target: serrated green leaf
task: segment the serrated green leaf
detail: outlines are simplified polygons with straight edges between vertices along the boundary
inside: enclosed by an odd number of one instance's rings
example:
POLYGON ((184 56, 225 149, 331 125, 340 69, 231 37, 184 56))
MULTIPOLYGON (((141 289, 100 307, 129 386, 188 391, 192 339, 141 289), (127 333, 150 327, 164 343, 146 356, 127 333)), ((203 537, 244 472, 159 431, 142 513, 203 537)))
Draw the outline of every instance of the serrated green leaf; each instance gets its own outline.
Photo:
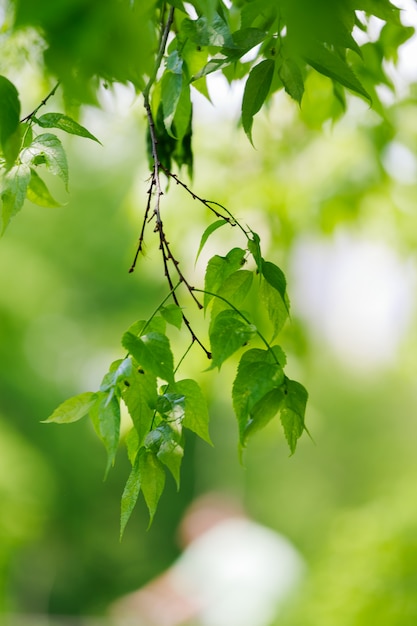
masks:
POLYGON ((158 503, 165 486, 165 471, 162 464, 154 453, 149 450, 144 450, 139 453, 139 468, 141 487, 144 498, 148 508, 150 518, 149 525, 151 525, 157 508, 158 503))
MULTIPOLYGON (((177 421, 181 422, 184 416, 185 408, 185 398, 183 394, 175 393, 169 391, 158 396, 156 406, 156 411, 166 419, 173 421, 177 421)), ((171 390, 171 385, 167 387, 171 390)))
POLYGON ((120 432, 120 407, 119 400, 113 395, 109 395, 109 393, 100 391, 96 395, 96 400, 90 408, 89 414, 97 434, 105 446, 107 453, 107 464, 105 472, 105 478, 110 468, 114 463, 119 442, 120 432))
POLYGON ((24 203, 30 179, 30 168, 24 164, 20 164, 13 167, 2 176, 1 183, 1 190, 0 195, 2 204, 1 221, 1 234, 3 234, 11 219, 22 207, 24 203))
POLYGON ((275 417, 281 408, 284 398, 284 392, 282 388, 274 388, 263 396, 254 406, 251 411, 250 417, 246 425, 243 435, 243 446, 249 438, 249 437, 263 428, 275 417))
POLYGON ((274 72, 275 64, 272 59, 266 59, 253 67, 246 82, 242 102, 242 122, 243 128, 252 144, 252 128, 254 115, 260 110, 268 95, 274 72))
POLYGON ((175 383, 175 387, 176 392, 184 395, 185 399, 185 414, 182 423, 182 425, 195 433, 201 438, 210 444, 212 444, 208 428, 209 422, 209 415, 206 400, 197 382, 192 379, 184 379, 175 383))
POLYGON ((125 387, 122 393, 123 400, 127 407, 130 416, 134 424, 139 440, 138 446, 142 445, 144 440, 152 425, 157 398, 157 381, 155 376, 150 373, 146 373, 142 370, 139 372, 135 367, 129 376, 128 383, 125 387))
MULTIPOLYGON (((240 248, 232 248, 224 258, 218 255, 213 256, 208 262, 205 274, 205 291, 213 293, 217 293, 217 292, 227 277, 243 265, 245 256, 245 251, 240 248)), ((210 293, 204 293, 204 308, 206 309, 213 297, 210 293)))
POLYGON ((130 358, 125 358, 113 362, 110 367, 108 372, 104 377, 100 386, 100 391, 107 391, 110 398, 114 395, 120 398, 121 392, 116 388, 122 383, 128 381, 128 380, 132 373, 132 362, 130 358))
POLYGON ((291 453, 294 454, 298 440, 301 436, 305 428, 304 420, 308 394, 306 390, 300 383, 286 378, 285 383, 285 392, 283 404, 280 414, 280 418, 291 453))
MULTIPOLYGON (((275 362, 273 354, 269 351, 257 349, 246 351, 240 361, 236 377, 233 385, 232 394, 234 410, 238 421, 241 445, 244 445, 248 434, 248 428, 254 420, 252 412, 254 408, 269 392, 280 387, 284 380, 284 374, 281 366, 275 362)), ((269 410, 268 415, 270 420, 273 416, 269 410)))
POLYGON ((20 114, 20 104, 19 95, 17 90, 13 83, 4 76, 0 76, 0 139, 2 150, 8 164, 11 166, 17 156, 15 144, 13 137, 19 137, 18 129, 20 114))
POLYGON ((145 441, 145 446, 156 455, 159 460, 167 467, 173 476, 178 490, 180 483, 180 471, 184 450, 179 440, 178 434, 173 430, 169 424, 165 423, 150 432, 145 441))
POLYGON ((120 534, 120 540, 122 538, 124 531, 139 497, 141 485, 141 475, 139 465, 139 453, 137 453, 136 458, 127 481, 122 495, 121 502, 120 534))
POLYGON ((54 411, 43 423, 49 423, 53 422, 61 424, 76 422, 88 414, 92 406, 95 404, 97 397, 96 393, 90 392, 85 392, 68 399, 58 406, 54 411))
POLYGON ((256 329, 252 324, 248 324, 236 311, 228 309, 220 312, 212 322, 209 333, 212 356, 212 364, 210 369, 216 367, 220 368, 224 361, 240 348, 248 343, 255 333, 256 329))
POLYGON ((139 436, 136 428, 131 428, 127 433, 124 438, 124 442, 126 446, 128 458, 133 467, 139 449, 141 445, 139 441, 139 436))
POLYGON ((174 369, 173 356, 170 347, 169 341, 167 337, 157 332, 150 332, 144 335, 139 338, 127 331, 122 338, 122 344, 142 367, 146 371, 170 383, 174 381, 174 369))
POLYGON ((196 257, 196 263, 199 256, 204 246, 211 234, 224 225, 228 223, 224 218, 217 220, 206 228, 202 236, 196 257))
POLYGON ((230 308, 230 305, 240 309, 249 293, 253 282, 253 272, 246 270, 237 270, 228 276, 224 281, 218 291, 219 298, 215 298, 212 310, 212 320, 216 317, 220 311, 230 308))
POLYGON ((175 304, 171 304, 164 307, 164 306, 159 309, 161 316, 170 324, 174 326, 179 329, 181 329, 183 318, 182 308, 175 304))
POLYGON ((37 205, 48 208, 53 208, 63 206, 53 198, 44 182, 33 168, 30 168, 31 175, 29 184, 27 190, 27 199, 37 205))
POLYGON ((52 174, 56 175, 62 179, 67 190, 68 188, 68 166, 65 152, 61 142, 56 135, 49 133, 44 133, 36 137, 30 145, 22 151, 21 156, 22 162, 29 165, 36 165, 45 164, 48 169, 52 174))
POLYGON ((102 143, 84 127, 68 116, 60 113, 46 113, 37 118, 36 119, 36 123, 43 128, 57 128, 71 134, 90 139, 100 144, 102 143))
POLYGON ((309 65, 315 69, 320 73, 340 83, 344 86, 360 95, 364 96, 371 103, 372 99, 350 67, 341 57, 326 48, 322 46, 317 45, 310 49, 305 58, 309 65))

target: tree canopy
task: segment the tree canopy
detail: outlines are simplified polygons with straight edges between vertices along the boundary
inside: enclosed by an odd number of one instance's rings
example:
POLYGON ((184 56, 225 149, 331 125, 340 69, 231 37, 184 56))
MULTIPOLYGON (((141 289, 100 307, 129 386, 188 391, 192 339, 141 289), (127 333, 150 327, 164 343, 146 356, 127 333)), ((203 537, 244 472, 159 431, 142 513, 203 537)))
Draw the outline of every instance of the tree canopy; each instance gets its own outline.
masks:
POLYGON ((5 53, 0 80, 1 220, 3 234, 27 201, 46 207, 60 206, 46 182, 57 176, 68 190, 70 165, 61 139, 65 133, 101 143, 78 119, 81 105, 100 106, 100 91, 119 83, 132 85, 142 103, 146 126, 150 178, 137 248, 129 272, 134 272, 150 238, 157 238, 166 294, 149 318, 134 321, 121 337, 121 358, 112 362, 98 390, 84 391, 60 404, 46 421, 69 424, 89 415, 108 456, 106 474, 114 463, 120 439, 121 405, 127 407, 132 427, 125 437, 131 469, 122 497, 121 524, 122 533, 141 491, 153 519, 169 470, 179 487, 186 429, 210 443, 207 402, 197 379, 181 376, 182 360, 192 358, 191 351, 201 350, 207 359, 207 368, 220 370, 224 362, 237 352, 240 356, 230 393, 238 424, 240 449, 245 447, 249 438, 278 415, 291 453, 305 430, 306 388, 285 374, 286 356, 277 340, 291 312, 286 278, 279 266, 265 257, 262 237, 235 216, 235 207, 225 206, 222 197, 203 197, 190 181, 193 170, 193 94, 195 90, 210 100, 208 76, 220 72, 230 84, 240 80, 244 85, 241 106, 241 126, 248 139, 247 151, 253 149, 257 113, 270 106, 276 93, 282 90, 301 107, 302 114, 318 127, 344 116, 350 95, 364 100, 389 126, 389 113, 380 88, 395 92, 389 67, 398 60, 398 48, 412 36, 414 29, 401 23, 401 10, 387 0, 285 0, 195 1, 113 0, 16 1, 5 4, 1 44, 5 53), (164 198, 175 186, 213 217, 201 233, 196 257, 226 228, 239 232, 240 242, 222 254, 215 253, 207 262, 203 284, 195 286, 191 268, 185 267, 171 244, 164 214, 164 198), (29 55, 48 86, 43 100, 28 114, 7 67, 21 67, 29 55), (173 350, 171 332, 179 328, 185 341, 173 350), (61 90, 65 109, 56 111, 55 98, 61 90), (324 93, 318 106, 315 98, 318 84, 324 93), (199 311, 206 315, 206 326, 195 319, 199 311))

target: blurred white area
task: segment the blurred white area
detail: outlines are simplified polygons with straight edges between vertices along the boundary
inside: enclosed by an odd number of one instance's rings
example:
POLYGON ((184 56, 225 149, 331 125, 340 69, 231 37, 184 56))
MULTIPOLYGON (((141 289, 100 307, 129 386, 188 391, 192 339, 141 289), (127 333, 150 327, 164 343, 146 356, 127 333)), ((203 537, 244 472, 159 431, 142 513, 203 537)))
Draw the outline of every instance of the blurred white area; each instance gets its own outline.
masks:
POLYGON ((362 238, 341 231, 331 240, 320 240, 307 237, 299 241, 294 250, 292 266, 293 276, 291 291, 293 307, 319 339, 325 340, 346 364, 359 371, 374 370, 386 366, 394 361, 415 310, 416 269, 412 261, 404 261, 385 243, 362 238))
POLYGON ((286 538, 248 518, 239 504, 221 494, 208 493, 195 500, 186 512, 179 529, 179 537, 184 550, 176 562, 161 575, 142 588, 122 598, 111 607, 112 622, 113 626, 184 626, 188 624, 196 626, 267 626, 272 623, 283 604, 301 581, 305 568, 303 560, 296 549, 286 538))

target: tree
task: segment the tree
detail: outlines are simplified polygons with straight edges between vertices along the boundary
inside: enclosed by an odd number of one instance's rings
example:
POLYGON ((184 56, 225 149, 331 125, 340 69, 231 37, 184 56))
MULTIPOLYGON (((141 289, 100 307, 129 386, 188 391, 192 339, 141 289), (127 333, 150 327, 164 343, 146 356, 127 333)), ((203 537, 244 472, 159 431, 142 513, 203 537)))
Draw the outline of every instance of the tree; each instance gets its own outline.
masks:
POLYGON ((52 89, 33 111, 22 118, 18 90, 7 76, 0 77, 2 169, 2 232, 28 199, 46 208, 58 205, 39 172, 45 170, 68 184, 68 161, 56 130, 96 142, 100 141, 74 118, 79 107, 86 102, 98 106, 98 89, 118 83, 132 84, 142 99, 146 119, 150 180, 136 254, 129 270, 133 273, 152 229, 158 241, 167 288, 166 296, 148 319, 134 322, 121 338, 126 357, 113 361, 98 391, 86 391, 62 403, 46 421, 70 423, 89 415, 108 455, 106 474, 114 463, 120 439, 120 403, 126 404, 133 426, 126 438, 131 470, 122 498, 121 527, 122 534, 141 491, 153 520, 168 469, 178 485, 185 441, 183 429, 189 429, 209 442, 207 403, 196 379, 181 378, 181 364, 191 350, 202 349, 211 369, 218 368, 237 351, 241 351, 231 393, 239 428, 239 446, 244 449, 249 437, 279 415, 290 450, 294 454, 298 439, 307 429, 304 420, 308 391, 285 374, 286 355, 276 341, 290 313, 286 278, 279 266, 263 257, 261 237, 249 226, 243 225, 219 199, 201 197, 180 169, 193 170, 191 92, 196 89, 208 98, 207 77, 214 72, 222 73, 229 82, 244 80, 240 123, 251 144, 255 117, 281 89, 300 105, 305 115, 318 116, 318 124, 339 119, 346 110, 348 93, 365 100, 385 120, 389 113, 377 90, 381 85, 393 89, 385 62, 398 60, 398 47, 413 35, 413 29, 402 24, 399 9, 387 0, 338 1, 328 2, 257 0, 227 4, 213 0, 152 2, 65 0, 55 3, 20 0, 7 5, 10 19, 3 43, 12 51, 24 35, 26 52, 43 50, 38 60, 52 89), (169 241, 163 214, 164 197, 175 185, 214 216, 201 235, 197 256, 220 228, 240 230, 242 243, 222 255, 216 254, 208 261, 203 287, 194 287, 169 241), (316 75, 324 77, 328 91, 323 109, 318 113, 303 95, 316 75), (198 311, 210 311, 207 341, 188 311, 191 302, 198 311), (171 327, 180 329, 190 340, 174 358, 169 333, 171 327), (60 88, 69 109, 65 112, 42 112, 43 107, 50 106, 60 88), (376 17, 382 26, 376 38, 369 36, 376 17), (261 310, 253 310, 250 300, 261 302, 261 310))

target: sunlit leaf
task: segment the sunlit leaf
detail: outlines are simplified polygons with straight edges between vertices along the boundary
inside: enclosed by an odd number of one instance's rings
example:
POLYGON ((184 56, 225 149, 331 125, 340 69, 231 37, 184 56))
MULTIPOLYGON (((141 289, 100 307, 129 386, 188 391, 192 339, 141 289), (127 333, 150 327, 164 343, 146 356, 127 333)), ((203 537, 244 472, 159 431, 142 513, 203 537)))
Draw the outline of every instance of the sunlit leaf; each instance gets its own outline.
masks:
POLYGON ((220 312, 213 321, 210 328, 210 342, 212 354, 212 363, 211 368, 218 367, 219 369, 225 360, 240 348, 248 343, 255 333, 256 329, 252 324, 248 324, 236 311, 228 309, 220 312))
POLYGON ((89 414, 98 435, 105 447, 107 452, 107 464, 105 472, 106 477, 109 470, 114 463, 119 442, 120 430, 120 407, 119 400, 113 395, 101 391, 96 394, 96 399, 94 403, 90 408, 89 414))
POLYGON ((121 500, 120 536, 120 540, 124 533, 124 531, 139 497, 141 485, 141 476, 139 464, 139 452, 137 455, 124 489, 121 500))
POLYGON ((143 369, 160 378, 168 382, 173 382, 174 370, 173 356, 170 347, 169 341, 167 337, 157 332, 150 332, 138 338, 130 332, 126 332, 122 338, 122 344, 129 352, 143 369))
POLYGON ((66 155, 62 144, 56 135, 49 133, 44 133, 36 137, 30 145, 21 152, 21 162, 32 165, 40 165, 45 164, 49 171, 53 174, 59 176, 64 182, 67 189, 68 187, 68 167, 66 155))
POLYGON ((181 329, 183 319, 183 315, 182 310, 177 304, 171 304, 166 306, 162 306, 159 311, 162 317, 170 324, 174 326, 179 329, 181 329))
POLYGON ((243 265, 245 256, 245 251, 240 248, 232 248, 224 258, 218 255, 213 256, 208 262, 205 275, 205 285, 204 290, 209 293, 204 293, 204 306, 206 309, 213 297, 213 293, 217 293, 217 292, 227 277, 243 265))
POLYGON ((130 416, 134 424, 139 440, 138 445, 141 446, 145 438, 151 427, 157 399, 157 385, 156 376, 150 373, 146 373, 142 370, 138 371, 135 367, 132 371, 128 380, 129 385, 125 385, 122 394, 123 400, 127 407, 130 416))
POLYGON ((141 487, 144 498, 148 508, 150 519, 149 526, 152 523, 160 497, 165 487, 165 471, 161 462, 153 452, 146 450, 139 452, 139 468, 141 487))
POLYGON ((185 399, 185 414, 182 423, 183 426, 191 430, 204 440, 211 444, 211 441, 208 427, 209 423, 209 415, 207 407, 207 401, 198 384, 194 379, 184 379, 175 383, 175 388, 176 392, 184 395, 185 399))
POLYGON ((25 164, 20 164, 14 166, 1 177, 1 190, 0 194, 2 206, 1 217, 1 232, 3 234, 11 219, 23 206, 31 176, 30 168, 25 164))
POLYGON ((214 222, 207 227, 204 232, 202 236, 196 257, 196 262, 203 248, 211 234, 224 225, 228 223, 226 219, 219 219, 214 222))
POLYGON ((69 133, 96 141, 98 143, 102 143, 84 127, 68 116, 60 113, 46 113, 37 118, 36 119, 36 123, 43 128, 57 128, 69 133))
POLYGON ((37 173, 35 169, 31 168, 31 175, 29 184, 27 190, 27 199, 32 202, 42 207, 51 208, 63 206, 53 198, 45 183, 37 173))
POLYGON ((91 408, 95 403, 97 398, 96 393, 90 392, 85 392, 75 396, 71 397, 58 406, 54 411, 44 422, 45 423, 53 422, 62 424, 65 423, 71 423, 79 420, 88 414, 91 408))

